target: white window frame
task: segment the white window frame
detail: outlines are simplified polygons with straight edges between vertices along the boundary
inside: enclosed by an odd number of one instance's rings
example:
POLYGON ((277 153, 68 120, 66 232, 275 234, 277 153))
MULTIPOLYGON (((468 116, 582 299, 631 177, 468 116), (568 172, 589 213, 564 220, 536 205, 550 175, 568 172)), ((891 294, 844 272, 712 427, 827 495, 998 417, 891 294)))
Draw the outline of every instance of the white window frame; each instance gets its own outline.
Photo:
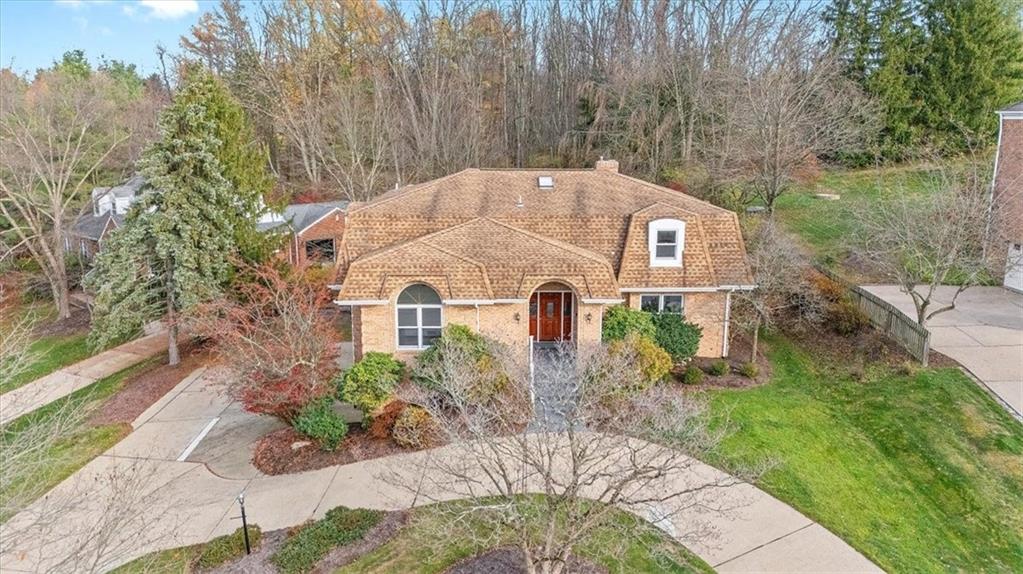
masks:
MULTIPOLYGON (((425 350, 432 345, 423 345, 423 331, 428 328, 433 329, 442 329, 444 324, 444 312, 442 303, 434 304, 401 304, 395 303, 395 345, 397 350, 425 350), (416 327, 405 326, 401 326, 399 322, 399 310, 416 309, 416 327), (423 309, 438 309, 440 317, 439 325, 435 326, 423 326, 423 309), (417 345, 400 345, 400 329, 415 329, 417 332, 417 345)), ((399 293, 399 298, 405 290, 415 285, 421 285, 429 288, 439 295, 433 287, 425 284, 415 284, 404 287, 399 293)))
POLYGON ((674 219, 657 219, 648 224, 648 243, 650 262, 650 267, 682 267, 682 257, 684 249, 685 231, 685 222, 674 219), (660 231, 670 231, 675 233, 674 254, 670 257, 657 257, 657 250, 658 243, 657 237, 660 231))
MULTIPOLYGON (((658 313, 664 313, 664 301, 665 297, 671 297, 676 296, 680 298, 681 302, 681 310, 678 314, 684 317, 685 315, 685 295, 682 293, 642 293, 640 296, 640 303, 639 307, 642 311, 643 306, 642 301, 644 297, 650 297, 657 298, 658 304, 658 313)), ((675 312, 668 312, 673 314, 675 312)))

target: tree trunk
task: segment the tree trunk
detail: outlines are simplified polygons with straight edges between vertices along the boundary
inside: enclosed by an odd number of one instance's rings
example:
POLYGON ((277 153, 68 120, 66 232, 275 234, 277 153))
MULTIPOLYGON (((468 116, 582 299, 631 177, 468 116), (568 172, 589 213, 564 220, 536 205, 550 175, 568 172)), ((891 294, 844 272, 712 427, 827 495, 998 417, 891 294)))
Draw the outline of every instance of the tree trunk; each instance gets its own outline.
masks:
POLYGON ((169 317, 168 332, 168 364, 171 366, 177 366, 180 362, 180 358, 178 344, 178 327, 175 320, 169 317))
POLYGON ((760 322, 761 321, 757 320, 754 325, 752 332, 751 343, 751 350, 750 359, 749 359, 751 363, 756 363, 757 357, 759 332, 760 322))

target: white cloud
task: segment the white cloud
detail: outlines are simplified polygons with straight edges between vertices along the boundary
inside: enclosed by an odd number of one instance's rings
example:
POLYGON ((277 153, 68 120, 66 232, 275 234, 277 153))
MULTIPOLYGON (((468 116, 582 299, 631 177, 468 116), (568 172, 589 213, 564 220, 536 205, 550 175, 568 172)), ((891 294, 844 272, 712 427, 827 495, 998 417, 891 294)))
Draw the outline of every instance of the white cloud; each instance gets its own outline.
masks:
POLYGON ((111 2, 111 0, 54 0, 56 4, 66 6, 73 9, 77 9, 85 7, 91 4, 107 4, 111 2))
MULTIPOLYGON (((159 19, 176 19, 198 11, 199 7, 197 0, 140 0, 139 4, 148 9, 147 16, 159 19)), ((127 6, 125 6, 125 13, 134 14, 134 9, 130 13, 127 6)))

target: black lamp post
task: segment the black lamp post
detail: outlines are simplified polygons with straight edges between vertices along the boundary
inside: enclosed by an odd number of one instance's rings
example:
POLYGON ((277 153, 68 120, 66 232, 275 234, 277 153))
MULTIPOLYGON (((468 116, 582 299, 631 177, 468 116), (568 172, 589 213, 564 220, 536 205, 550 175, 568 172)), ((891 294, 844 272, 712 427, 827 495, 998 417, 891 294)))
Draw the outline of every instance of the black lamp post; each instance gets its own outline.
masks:
POLYGON ((246 554, 251 554, 251 550, 245 510, 244 495, 244 491, 238 495, 237 500, 240 506, 242 525, 246 554))

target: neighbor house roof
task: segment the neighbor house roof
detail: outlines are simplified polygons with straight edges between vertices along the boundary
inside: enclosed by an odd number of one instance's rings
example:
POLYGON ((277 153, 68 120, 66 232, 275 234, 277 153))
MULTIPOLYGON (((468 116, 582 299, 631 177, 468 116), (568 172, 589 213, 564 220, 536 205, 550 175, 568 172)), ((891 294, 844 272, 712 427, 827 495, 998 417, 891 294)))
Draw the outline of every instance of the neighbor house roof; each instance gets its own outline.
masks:
POLYGON ((1007 113, 1016 112, 1023 112, 1023 101, 1017 103, 998 111, 1000 112, 1009 112, 1007 113))
POLYGON ((124 215, 115 213, 108 211, 98 216, 94 215, 91 211, 82 214, 75 222, 72 227, 72 233, 77 236, 98 241, 102 238, 109 225, 116 227, 123 223, 124 215))
POLYGON ((620 296, 613 268, 605 257, 573 245, 538 235, 486 217, 480 217, 413 240, 366 254, 352 264, 338 296, 339 300, 383 300, 399 288, 411 282, 429 282, 447 301, 526 300, 537 286, 554 279, 569 283, 583 299, 619 300, 620 296))
POLYGON ((348 200, 327 202, 296 204, 292 204, 285 207, 280 219, 258 223, 257 228, 261 231, 273 229, 286 224, 290 224, 291 230, 295 233, 300 233, 336 209, 345 210, 349 204, 348 200))
MULTIPOLYGON (((704 288, 751 284, 737 214, 685 194, 612 171, 598 170, 502 170, 468 169, 442 178, 394 191, 349 210, 339 269, 339 282, 346 284, 349 264, 354 270, 361 258, 387 247, 400 245, 456 225, 482 218, 601 257, 614 271, 618 287, 704 288), (648 221, 666 214, 687 222, 682 268, 650 268, 646 238, 648 221), (538 183, 538 176, 553 177, 553 187, 541 188, 538 183)), ((503 248, 484 238, 472 259, 491 266, 504 259, 503 248)))

